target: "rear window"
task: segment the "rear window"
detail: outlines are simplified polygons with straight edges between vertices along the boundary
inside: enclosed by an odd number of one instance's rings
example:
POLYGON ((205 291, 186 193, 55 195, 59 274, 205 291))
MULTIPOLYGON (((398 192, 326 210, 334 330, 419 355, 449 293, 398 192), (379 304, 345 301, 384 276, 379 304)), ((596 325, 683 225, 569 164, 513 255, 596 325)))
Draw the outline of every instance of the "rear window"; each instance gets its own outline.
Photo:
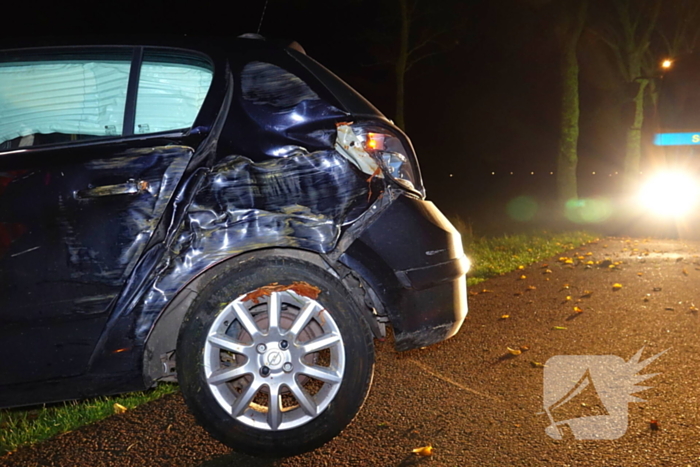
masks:
POLYGON ((34 60, 17 58, 0 64, 0 151, 29 146, 57 144, 66 142, 187 129, 193 124, 210 86, 213 74, 211 67, 199 60, 169 55, 165 60, 159 52, 146 51, 137 74, 131 71, 137 64, 132 58, 132 48, 118 52, 111 51, 100 55, 92 51, 84 56, 75 52, 40 56, 34 60), (131 80, 137 80, 137 86, 129 86, 131 80))

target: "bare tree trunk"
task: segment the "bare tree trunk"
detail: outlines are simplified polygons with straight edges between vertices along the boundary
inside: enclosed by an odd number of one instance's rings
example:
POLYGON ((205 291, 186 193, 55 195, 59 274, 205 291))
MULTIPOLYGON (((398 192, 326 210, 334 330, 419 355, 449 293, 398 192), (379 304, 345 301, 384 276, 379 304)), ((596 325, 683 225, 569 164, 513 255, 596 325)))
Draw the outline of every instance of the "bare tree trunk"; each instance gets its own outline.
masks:
POLYGON ((409 50, 409 33, 410 21, 407 4, 406 0, 399 0, 401 20, 400 41, 400 48, 395 70, 396 80, 396 100, 395 121, 396 125, 406 131, 405 120, 405 112, 404 108, 405 102, 405 77, 407 69, 409 50))
POLYGON ((627 130, 626 141, 626 151, 624 165, 624 182, 627 189, 634 189, 640 173, 641 148, 642 134, 642 127, 644 119, 644 101, 645 91, 649 83, 649 79, 638 79, 639 85, 634 101, 635 112, 632 126, 627 130))
POLYGON ((578 78, 579 69, 576 54, 576 43, 566 45, 561 58, 562 97, 561 128, 557 166, 557 189, 560 202, 565 204, 568 200, 577 199, 577 181, 576 172, 578 159, 577 150, 579 131, 579 111, 578 78))
POLYGON ((568 200, 577 199, 577 177, 576 173, 578 158, 577 150, 579 134, 579 68, 577 56, 577 45, 582 32, 586 16, 587 6, 587 1, 583 0, 570 18, 570 23, 561 40, 560 72, 562 87, 561 127, 557 164, 557 190, 560 203, 565 204, 568 200))

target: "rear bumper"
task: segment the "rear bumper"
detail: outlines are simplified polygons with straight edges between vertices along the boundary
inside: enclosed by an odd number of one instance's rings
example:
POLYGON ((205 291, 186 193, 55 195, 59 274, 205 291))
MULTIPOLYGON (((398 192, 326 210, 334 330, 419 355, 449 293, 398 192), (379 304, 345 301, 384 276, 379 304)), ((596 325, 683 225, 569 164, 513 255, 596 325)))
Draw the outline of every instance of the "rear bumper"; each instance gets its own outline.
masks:
POLYGON ((466 295, 466 274, 469 268, 469 262, 463 252, 460 235, 433 203, 404 196, 400 196, 369 226, 340 258, 343 263, 359 272, 373 289, 382 302, 392 325, 396 350, 407 350, 440 342, 456 334, 464 320, 468 311, 466 295))

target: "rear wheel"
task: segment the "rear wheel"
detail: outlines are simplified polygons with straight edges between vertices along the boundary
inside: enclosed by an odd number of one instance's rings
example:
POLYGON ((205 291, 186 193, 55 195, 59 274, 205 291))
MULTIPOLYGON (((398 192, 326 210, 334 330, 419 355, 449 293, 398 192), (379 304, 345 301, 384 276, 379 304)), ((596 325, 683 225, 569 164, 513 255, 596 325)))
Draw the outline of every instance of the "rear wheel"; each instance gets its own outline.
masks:
POLYGON ((372 335, 354 302, 337 279, 319 267, 301 260, 275 257, 250 260, 219 275, 207 284, 187 315, 181 327, 177 351, 178 377, 186 402, 200 423, 215 437, 236 450, 259 456, 288 456, 313 449, 330 440, 351 422, 363 403, 371 384, 374 360, 372 335))

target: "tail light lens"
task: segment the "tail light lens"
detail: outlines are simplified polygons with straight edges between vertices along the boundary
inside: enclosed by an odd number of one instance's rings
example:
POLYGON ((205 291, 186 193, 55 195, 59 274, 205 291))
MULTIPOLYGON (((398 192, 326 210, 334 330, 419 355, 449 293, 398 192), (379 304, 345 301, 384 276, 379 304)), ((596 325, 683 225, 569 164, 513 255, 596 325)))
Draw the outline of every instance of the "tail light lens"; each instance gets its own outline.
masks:
POLYGON ((376 168, 380 167, 382 172, 403 188, 423 197, 424 195, 419 169, 412 150, 405 147, 401 139, 386 129, 378 127, 360 125, 338 124, 338 138, 336 142, 336 149, 347 157, 362 170, 371 175, 376 175, 376 168))

